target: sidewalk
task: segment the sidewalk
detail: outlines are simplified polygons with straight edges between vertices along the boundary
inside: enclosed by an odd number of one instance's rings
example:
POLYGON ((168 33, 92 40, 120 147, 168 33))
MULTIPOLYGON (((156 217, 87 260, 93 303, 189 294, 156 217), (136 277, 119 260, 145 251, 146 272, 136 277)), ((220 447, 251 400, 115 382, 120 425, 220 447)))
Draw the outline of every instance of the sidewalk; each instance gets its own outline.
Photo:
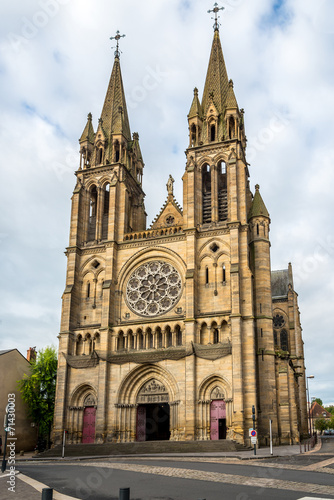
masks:
MULTIPOLYGON (((269 448, 261 448, 256 450, 256 455, 254 455, 254 450, 223 452, 191 453, 180 453, 146 454, 124 455, 109 455, 66 457, 66 449, 65 452, 65 458, 63 459, 59 457, 40 457, 32 452, 27 453, 23 456, 16 456, 16 463, 35 461, 44 462, 65 461, 87 461, 98 460, 111 458, 114 459, 122 459, 126 458, 131 459, 147 457, 152 457, 156 458, 163 457, 216 457, 237 458, 241 460, 248 460, 268 458, 296 455, 300 454, 300 445, 286 445, 288 446, 273 447, 273 453, 271 456, 269 448)), ((315 448, 315 449, 306 453, 310 453, 319 450, 315 448)), ((304 455, 304 448, 301 449, 304 455)))

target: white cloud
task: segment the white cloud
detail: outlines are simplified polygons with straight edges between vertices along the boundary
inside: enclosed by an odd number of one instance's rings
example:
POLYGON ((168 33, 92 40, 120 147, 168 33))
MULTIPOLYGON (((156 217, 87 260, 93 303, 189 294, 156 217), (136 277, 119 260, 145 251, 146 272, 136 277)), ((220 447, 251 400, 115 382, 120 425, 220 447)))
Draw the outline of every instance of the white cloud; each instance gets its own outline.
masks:
MULTIPOLYGON (((184 151, 188 144, 187 117, 195 85, 203 91, 212 38, 212 22, 206 11, 212 7, 212 1, 144 0, 106 1, 52 0, 18 1, 1 5, 0 73, 2 78, 0 139, 3 183, 0 239, 3 268, 3 300, 0 348, 17 347, 24 353, 29 343, 40 347, 56 341, 60 316, 60 297, 64 287, 66 260, 62 253, 68 242, 71 193, 74 187, 78 141, 90 110, 93 114, 95 129, 102 106, 113 62, 112 43, 109 39, 118 29, 126 34, 121 44, 122 55, 121 62, 132 131, 139 131, 145 164, 144 183, 149 223, 159 210, 166 196, 165 185, 169 172, 175 178, 177 199, 182 203, 182 177, 185 164, 184 151), (150 89, 145 88, 145 77, 152 71, 157 72, 156 86, 150 89)), ((333 347, 331 320, 334 274, 333 221, 333 148, 332 141, 334 16, 332 0, 324 0, 316 5, 310 0, 286 0, 275 13, 272 8, 275 1, 261 0, 225 0, 226 11, 221 15, 221 36, 229 77, 233 78, 239 106, 245 108, 247 133, 249 142, 251 185, 259 184, 272 219, 271 237, 273 268, 285 268, 291 259, 295 266, 305 343, 307 369, 317 377, 312 382, 311 395, 319 396, 326 402, 333 400, 331 366, 333 347)))

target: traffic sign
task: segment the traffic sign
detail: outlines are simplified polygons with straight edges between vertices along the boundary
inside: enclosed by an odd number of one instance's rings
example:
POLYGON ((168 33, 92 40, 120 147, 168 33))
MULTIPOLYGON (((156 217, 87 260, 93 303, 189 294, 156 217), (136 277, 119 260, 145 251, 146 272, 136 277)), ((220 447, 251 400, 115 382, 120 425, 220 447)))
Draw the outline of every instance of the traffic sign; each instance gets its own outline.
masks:
POLYGON ((256 435, 254 438, 252 435, 251 440, 251 444, 257 444, 257 440, 256 435))
POLYGON ((257 435, 256 429, 255 431, 254 428, 251 432, 251 437, 256 437, 257 435))

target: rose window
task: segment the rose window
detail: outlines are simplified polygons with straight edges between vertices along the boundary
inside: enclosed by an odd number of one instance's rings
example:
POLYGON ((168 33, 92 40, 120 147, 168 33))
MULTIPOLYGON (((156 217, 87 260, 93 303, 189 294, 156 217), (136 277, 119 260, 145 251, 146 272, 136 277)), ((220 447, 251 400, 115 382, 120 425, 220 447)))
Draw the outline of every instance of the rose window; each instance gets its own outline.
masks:
POLYGON ((142 265, 132 274, 127 284, 126 291, 126 297, 129 307, 136 313, 143 316, 154 316, 165 313, 173 307, 179 300, 181 294, 182 286, 180 274, 172 265, 159 261, 154 261, 142 265))

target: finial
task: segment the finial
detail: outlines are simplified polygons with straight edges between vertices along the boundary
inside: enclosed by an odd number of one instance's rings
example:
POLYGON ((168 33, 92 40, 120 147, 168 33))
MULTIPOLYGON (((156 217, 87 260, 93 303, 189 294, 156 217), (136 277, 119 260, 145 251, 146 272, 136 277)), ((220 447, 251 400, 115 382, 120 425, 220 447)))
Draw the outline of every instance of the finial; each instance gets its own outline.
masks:
POLYGON ((223 7, 218 8, 218 4, 217 1, 214 5, 214 6, 213 10, 208 10, 208 13, 214 13, 215 15, 215 23, 213 27, 214 27, 214 31, 219 31, 219 25, 218 18, 219 20, 218 11, 226 9, 223 7))
POLYGON ((260 187, 259 184, 256 184, 255 187, 256 191, 259 191, 260 187))
POLYGON ((232 79, 230 79, 229 82, 229 87, 234 88, 234 84, 232 79))
POLYGON ((120 33, 118 29, 115 37, 110 37, 110 40, 116 40, 117 44, 116 47, 116 51, 114 52, 115 58, 119 58, 120 56, 119 45, 119 41, 120 39, 125 37, 127 35, 120 35, 120 33))
POLYGON ((92 113, 88 113, 88 117, 87 115, 88 121, 92 121, 92 113))
POLYGON ((194 89, 194 95, 197 96, 198 96, 198 89, 196 86, 194 89))

